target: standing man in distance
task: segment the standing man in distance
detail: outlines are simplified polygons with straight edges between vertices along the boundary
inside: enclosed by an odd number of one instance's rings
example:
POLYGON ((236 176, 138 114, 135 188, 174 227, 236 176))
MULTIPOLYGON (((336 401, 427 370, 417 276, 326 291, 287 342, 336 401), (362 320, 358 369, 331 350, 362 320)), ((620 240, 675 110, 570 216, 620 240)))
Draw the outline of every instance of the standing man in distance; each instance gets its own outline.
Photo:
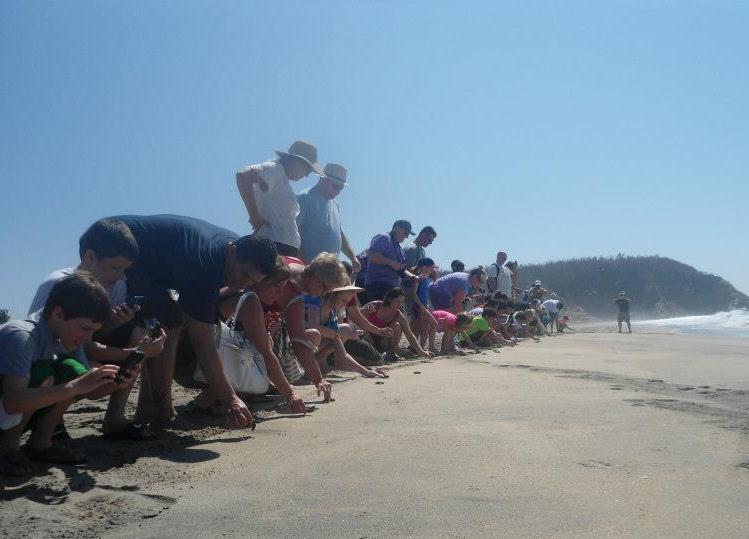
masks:
POLYGON ((622 290, 614 301, 618 308, 618 315, 617 319, 618 325, 618 332, 622 334, 622 323, 626 322, 628 328, 628 332, 632 334, 630 318, 630 299, 626 297, 626 293, 622 290))
POLYGON ((236 173, 236 184, 249 215, 249 220, 257 237, 270 239, 275 242, 279 254, 290 256, 299 256, 300 236, 296 221, 300 208, 290 182, 296 182, 312 173, 323 175, 317 163, 317 150, 315 146, 305 141, 295 141, 286 152, 275 150, 279 158, 263 163, 249 166, 236 173))
POLYGON ((417 265, 418 261, 427 256, 426 253, 425 248, 431 245, 438 235, 432 226, 424 226, 411 245, 408 246, 404 251, 405 258, 407 267, 413 268, 417 265))
POLYGON ((492 294, 498 291, 510 298, 512 297, 512 272, 505 265, 508 257, 506 252, 499 251, 496 256, 496 261, 486 268, 488 276, 487 282, 488 290, 492 294))
POLYGON ((339 256, 342 251, 350 260, 356 274, 360 271, 361 266, 342 229, 341 225, 339 204, 334 200, 337 196, 347 185, 347 169, 342 165, 330 163, 325 166, 323 173, 316 185, 296 196, 300 209, 297 222, 301 240, 300 253, 305 262, 310 263, 320 252, 329 252, 339 256))

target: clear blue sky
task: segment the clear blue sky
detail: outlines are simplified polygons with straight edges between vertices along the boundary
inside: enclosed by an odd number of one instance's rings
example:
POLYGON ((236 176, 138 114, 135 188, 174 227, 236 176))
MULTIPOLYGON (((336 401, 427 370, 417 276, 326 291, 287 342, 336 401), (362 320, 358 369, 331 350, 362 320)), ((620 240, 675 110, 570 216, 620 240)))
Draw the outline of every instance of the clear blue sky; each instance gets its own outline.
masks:
MULTIPOLYGON (((749 190, 749 69, 749 3, 736 1, 428 2, 104 2, 0 2, 0 244, 0 305, 24 312, 38 283, 51 270, 76 263, 78 235, 96 218, 119 213, 178 213, 200 217, 242 233, 249 228, 233 179, 236 167, 272 157, 272 150, 300 137, 317 143, 322 162, 341 162, 349 168, 351 186, 340 198, 345 228, 357 249, 398 218, 409 218, 417 228, 431 223, 440 234, 430 252, 442 265, 459 256, 468 263, 489 263, 500 248, 522 263, 615 253, 668 256, 724 277, 749 292, 749 256, 745 236, 749 190)), ((310 178, 298 183, 297 190, 313 185, 310 178)))

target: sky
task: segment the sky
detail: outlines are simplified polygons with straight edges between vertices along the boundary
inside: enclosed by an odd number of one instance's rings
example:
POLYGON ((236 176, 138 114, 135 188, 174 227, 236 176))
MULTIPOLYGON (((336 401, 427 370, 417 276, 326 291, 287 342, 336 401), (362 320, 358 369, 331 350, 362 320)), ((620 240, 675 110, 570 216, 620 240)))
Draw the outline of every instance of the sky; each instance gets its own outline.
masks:
MULTIPOLYGON (((432 224, 439 234, 429 252, 443 267, 456 257, 470 265, 491 262, 499 249, 521 263, 615 254, 668 256, 724 278, 749 293, 749 252, 744 241, 749 197, 749 70, 745 69, 749 40, 749 3, 722 1, 555 1, 481 2, 401 1, 231 2, 160 1, 0 2, 0 246, 0 306, 23 315, 39 282, 52 270, 78 263, 77 238, 97 218, 119 214, 175 213, 199 217, 243 234, 250 230, 233 174, 240 166, 270 159, 297 138, 316 143, 322 163, 337 162, 349 168, 349 186, 339 198, 344 229, 357 251, 365 248, 374 234, 387 231, 395 219, 408 218, 416 229, 432 224)), ((297 192, 315 184, 309 177, 294 185, 297 192)))

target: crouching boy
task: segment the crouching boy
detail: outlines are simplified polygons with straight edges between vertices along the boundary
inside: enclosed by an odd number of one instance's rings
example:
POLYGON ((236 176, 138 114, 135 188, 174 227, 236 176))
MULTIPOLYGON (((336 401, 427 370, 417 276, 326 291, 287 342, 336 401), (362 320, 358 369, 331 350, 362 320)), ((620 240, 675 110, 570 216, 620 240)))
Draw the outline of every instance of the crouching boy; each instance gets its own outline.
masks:
POLYGON ((62 279, 52 288, 43 310, 25 320, 12 320, 0 327, 0 472, 9 475, 25 475, 34 471, 28 459, 63 464, 77 464, 85 461, 85 455, 68 447, 52 443, 52 434, 68 407, 79 397, 99 398, 109 394, 118 387, 114 380, 119 368, 113 365, 105 365, 89 370, 82 347, 110 316, 110 306, 106 290, 87 273, 76 273, 62 279), (21 452, 20 445, 21 434, 27 429, 31 430, 30 439, 21 452))

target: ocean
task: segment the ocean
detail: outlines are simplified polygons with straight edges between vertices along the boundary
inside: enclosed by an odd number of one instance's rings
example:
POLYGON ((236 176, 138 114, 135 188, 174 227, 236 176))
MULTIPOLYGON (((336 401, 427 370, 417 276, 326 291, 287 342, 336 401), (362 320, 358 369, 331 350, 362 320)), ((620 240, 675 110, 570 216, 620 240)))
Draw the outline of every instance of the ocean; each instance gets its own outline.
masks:
POLYGON ((745 337, 749 337, 749 310, 740 309, 724 312, 720 312, 710 315, 691 316, 662 319, 639 321, 633 321, 633 328, 640 326, 651 326, 665 328, 675 333, 745 337))

